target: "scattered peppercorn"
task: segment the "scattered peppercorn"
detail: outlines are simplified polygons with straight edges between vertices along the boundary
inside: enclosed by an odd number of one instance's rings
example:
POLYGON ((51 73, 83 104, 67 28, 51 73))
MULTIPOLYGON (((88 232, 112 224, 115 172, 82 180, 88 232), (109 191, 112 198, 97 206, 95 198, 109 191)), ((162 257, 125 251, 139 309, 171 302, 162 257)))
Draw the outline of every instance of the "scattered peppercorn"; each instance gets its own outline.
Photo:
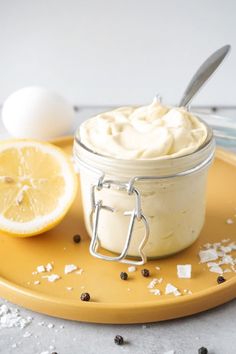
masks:
POLYGON ((77 234, 73 236, 73 239, 74 243, 80 243, 81 239, 81 236, 78 234, 77 234))
POLYGON ((128 278, 128 274, 125 272, 121 272, 120 274, 120 278, 123 280, 127 280, 128 278))
POLYGON ((218 276, 217 279, 217 283, 220 284, 226 281, 226 279, 222 276, 218 276))
POLYGON ((82 293, 80 297, 81 300, 84 301, 89 301, 90 300, 90 296, 89 293, 82 293))
POLYGON ((150 275, 150 273, 148 269, 143 269, 142 268, 141 273, 144 277, 149 277, 150 275))
POLYGON ((50 354, 59 354, 57 352, 53 352, 50 354))
POLYGON ((202 347, 198 349, 198 354, 208 354, 208 349, 204 347, 202 347))
POLYGON ((123 345, 124 344, 124 340, 122 336, 120 335, 116 335, 114 339, 115 344, 119 345, 123 345))

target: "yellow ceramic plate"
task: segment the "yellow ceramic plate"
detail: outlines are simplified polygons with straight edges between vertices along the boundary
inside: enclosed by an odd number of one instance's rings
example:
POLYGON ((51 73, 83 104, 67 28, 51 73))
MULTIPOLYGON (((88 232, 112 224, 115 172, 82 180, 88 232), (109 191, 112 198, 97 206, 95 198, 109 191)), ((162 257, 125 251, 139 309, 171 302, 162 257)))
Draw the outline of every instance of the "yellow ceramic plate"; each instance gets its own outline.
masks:
MULTIPOLYGON (((106 323, 138 323, 165 320, 190 315, 222 304, 234 298, 236 293, 236 272, 225 273, 227 281, 219 286, 216 281, 217 274, 209 272, 207 265, 199 264, 198 254, 200 247, 207 242, 217 242, 227 237, 236 242, 236 190, 235 184, 236 176, 236 157, 225 152, 219 151, 218 156, 210 172, 208 187, 208 199, 206 223, 198 241, 188 249, 174 256, 162 260, 152 261, 145 266, 151 273, 151 278, 144 278, 140 273, 141 266, 134 272, 129 274, 129 280, 125 281, 120 280, 120 271, 127 271, 128 266, 116 263, 110 263, 95 259, 88 253, 89 239, 84 227, 80 195, 76 199, 75 203, 66 217, 58 226, 44 234, 32 238, 22 239, 13 238, 0 233, 0 295, 13 302, 35 311, 58 317, 89 322, 106 323), (147 287, 152 278, 160 278, 164 279, 159 287, 163 293, 166 283, 172 283, 181 290, 190 289, 193 294, 176 297, 172 295, 166 295, 156 296, 150 293, 147 287), (192 263, 193 273, 191 279, 178 279, 176 273, 176 264, 192 263), (54 262, 53 272, 49 273, 32 274, 38 265, 45 265, 50 262, 54 262), (68 264, 74 264, 83 269, 82 274, 72 273, 64 275, 64 267, 68 264), (61 279, 51 283, 44 276, 52 273, 60 275, 61 279), (80 297, 82 292, 89 292, 91 296, 91 302, 81 302, 80 297), (78 244, 73 243, 73 235, 78 233, 82 236, 82 241, 78 244), (227 218, 232 218, 235 223, 230 225, 226 223, 227 218), (156 265, 162 269, 156 270, 156 265)), ((53 142, 71 154, 72 138, 66 138, 53 142)))

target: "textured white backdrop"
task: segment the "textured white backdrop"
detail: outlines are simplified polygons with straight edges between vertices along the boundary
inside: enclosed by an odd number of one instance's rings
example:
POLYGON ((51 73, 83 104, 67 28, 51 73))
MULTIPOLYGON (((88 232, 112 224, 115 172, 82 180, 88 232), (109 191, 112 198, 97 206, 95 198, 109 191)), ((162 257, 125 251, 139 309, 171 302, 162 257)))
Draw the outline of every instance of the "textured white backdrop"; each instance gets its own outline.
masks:
POLYGON ((230 57, 194 103, 203 104, 222 104, 231 105, 236 103, 236 89, 235 85, 236 73, 236 2, 232 0, 145 0, 20 0, 0 0, 0 103, 10 92, 27 85, 36 84, 54 88, 70 99, 74 103, 88 105, 116 105, 128 103, 148 103, 156 92, 160 92, 168 103, 174 103, 178 101, 185 86, 193 73, 204 58, 217 48, 230 42, 234 47, 230 57))

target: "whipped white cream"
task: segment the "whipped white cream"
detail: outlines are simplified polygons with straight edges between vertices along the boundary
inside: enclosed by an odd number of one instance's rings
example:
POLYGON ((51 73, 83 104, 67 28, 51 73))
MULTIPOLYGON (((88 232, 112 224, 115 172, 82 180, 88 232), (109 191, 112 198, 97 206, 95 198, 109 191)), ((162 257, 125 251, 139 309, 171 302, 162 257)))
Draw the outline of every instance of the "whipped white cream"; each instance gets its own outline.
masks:
POLYGON ((161 104, 156 98, 150 105, 137 108, 131 107, 124 107, 100 114, 84 122, 80 128, 80 138, 82 143, 91 150, 97 153, 122 159, 155 159, 180 156, 191 153, 199 148, 205 140, 207 136, 207 130, 205 125, 197 118, 183 108, 170 108, 161 104))

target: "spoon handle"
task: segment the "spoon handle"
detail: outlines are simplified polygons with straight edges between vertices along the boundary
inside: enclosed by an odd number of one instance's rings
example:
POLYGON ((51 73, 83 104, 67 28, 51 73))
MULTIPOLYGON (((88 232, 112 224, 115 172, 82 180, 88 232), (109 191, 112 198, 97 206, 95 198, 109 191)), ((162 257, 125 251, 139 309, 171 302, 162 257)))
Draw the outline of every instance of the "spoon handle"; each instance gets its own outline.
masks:
POLYGON ((187 87, 179 104, 180 107, 186 107, 190 103, 193 98, 198 92, 203 85, 211 76, 222 62, 223 60, 229 52, 231 48, 231 46, 230 45, 226 45, 216 51, 206 59, 200 67, 195 74, 187 87))

